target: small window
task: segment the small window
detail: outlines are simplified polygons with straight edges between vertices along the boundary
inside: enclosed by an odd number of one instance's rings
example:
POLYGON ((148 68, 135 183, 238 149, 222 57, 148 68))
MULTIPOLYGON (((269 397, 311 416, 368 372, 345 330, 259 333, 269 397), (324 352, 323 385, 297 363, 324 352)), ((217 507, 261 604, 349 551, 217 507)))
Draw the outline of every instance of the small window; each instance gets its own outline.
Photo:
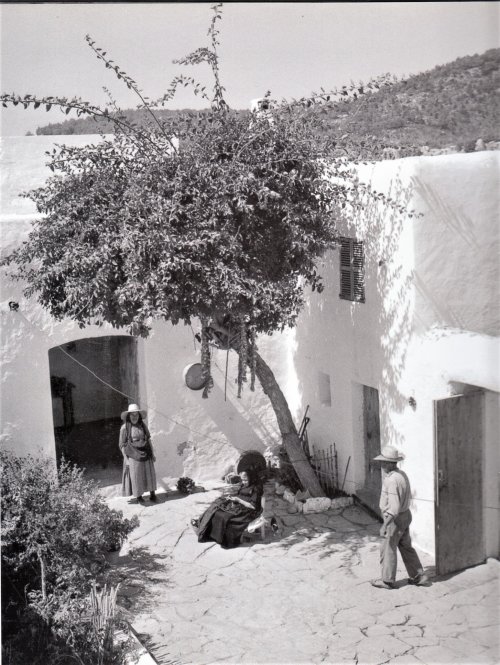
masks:
POLYGON ((365 302, 364 279, 364 255, 363 242, 350 238, 340 238, 340 298, 343 299, 358 302, 365 302))
POLYGON ((330 376, 322 371, 318 371, 318 386, 319 400, 322 406, 331 406, 332 402, 331 397, 331 391, 330 376))

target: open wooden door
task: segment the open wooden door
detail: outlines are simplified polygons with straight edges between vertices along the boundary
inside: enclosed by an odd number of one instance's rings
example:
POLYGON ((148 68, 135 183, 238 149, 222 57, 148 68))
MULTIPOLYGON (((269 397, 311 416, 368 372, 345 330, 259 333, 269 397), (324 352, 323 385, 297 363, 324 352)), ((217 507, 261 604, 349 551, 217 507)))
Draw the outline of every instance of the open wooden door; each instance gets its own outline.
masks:
POLYGON ((483 534, 482 487, 483 429, 484 392, 479 391, 435 401, 435 524, 436 546, 436 572, 441 575, 463 569, 469 566, 481 563, 485 560, 485 550, 483 534))
POLYGON ((380 434, 379 403, 378 391, 368 386, 363 386, 363 423, 364 443, 365 475, 364 486, 356 491, 356 494, 363 504, 370 508, 373 512, 380 516, 380 512, 379 505, 382 481, 381 478, 381 468, 379 463, 373 461, 374 457, 380 454, 381 449, 380 434))

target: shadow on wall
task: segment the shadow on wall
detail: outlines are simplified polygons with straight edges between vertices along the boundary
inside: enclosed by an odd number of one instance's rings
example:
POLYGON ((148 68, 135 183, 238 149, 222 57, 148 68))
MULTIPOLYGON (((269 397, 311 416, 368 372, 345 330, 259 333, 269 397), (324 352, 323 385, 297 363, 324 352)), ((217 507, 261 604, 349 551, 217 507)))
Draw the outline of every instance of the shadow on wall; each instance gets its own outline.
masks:
MULTIPOLYGON (((274 430, 266 417, 273 410, 267 396, 259 397, 262 392, 260 384, 256 379, 254 394, 250 390, 249 383, 246 384, 242 399, 237 397, 237 389, 234 379, 237 375, 238 357, 234 350, 230 354, 230 361, 226 380, 226 372, 220 366, 214 358, 212 362, 213 366, 214 386, 217 390, 216 394, 218 399, 224 401, 226 395, 226 406, 231 408, 231 417, 236 424, 243 421, 245 425, 244 432, 251 438, 247 440, 259 442, 258 448, 281 443, 281 436, 273 415, 274 430)), ((238 432, 242 431, 238 426, 238 432)), ((218 416, 222 415, 217 411, 218 416)))
MULTIPOLYGON (((253 401, 253 394, 246 392, 240 401, 237 397, 232 382, 227 387, 227 397, 225 401, 224 375, 218 376, 214 373, 215 383, 208 399, 203 399, 200 390, 192 393, 182 409, 176 413, 175 418, 167 420, 168 429, 159 430, 157 426, 154 438, 154 444, 157 451, 157 468, 159 476, 172 477, 186 475, 200 482, 219 479, 234 469, 237 462, 243 453, 249 450, 264 452, 268 445, 276 443, 277 435, 270 430, 263 421, 268 409, 267 401, 263 404, 258 394, 253 401)), ((155 420, 164 423, 164 414, 160 411, 156 411, 155 420)))
MULTIPOLYGON (((440 322, 441 328, 444 332, 444 327, 451 326, 455 328, 464 330, 468 328, 463 318, 451 308, 449 307, 447 303, 440 300, 433 291, 417 273, 414 279, 417 297, 426 302, 431 307, 436 321, 440 322)), ((417 313, 423 308, 417 308, 416 318, 420 323, 422 327, 426 326, 426 319, 417 313)))
POLYGON ((376 323, 372 340, 379 343, 380 363, 379 385, 381 422, 384 429, 382 436, 385 445, 389 444, 398 445, 390 414, 402 412, 408 405, 408 395, 400 393, 399 384, 405 365, 408 346, 413 328, 414 302, 414 279, 413 228, 415 218, 410 218, 407 212, 414 195, 413 185, 404 184, 399 176, 391 182, 390 193, 394 206, 381 206, 368 217, 365 238, 365 249, 367 260, 373 270, 377 270, 375 282, 376 323))
MULTIPOLYGON (((492 178, 488 170, 480 181, 476 172, 470 175, 477 180, 462 188, 457 184, 455 190, 426 182, 420 177, 411 177, 415 192, 432 216, 432 242, 430 242, 428 225, 417 224, 415 235, 416 275, 415 275, 417 322, 424 331, 433 326, 450 327, 491 335, 497 334, 500 318, 498 287, 500 275, 498 257, 499 238, 498 211, 489 183, 492 178), (446 200, 447 195, 453 204, 446 200)), ((426 176, 431 179, 432 173, 426 176)))
POLYGON ((224 403, 224 391, 215 384, 210 397, 220 403, 221 407, 213 410, 212 417, 219 430, 226 434, 232 447, 238 452, 237 456, 251 448, 261 450, 265 449, 266 443, 259 432, 260 423, 252 418, 252 413, 248 410, 241 414, 229 399, 224 403))
POLYGON ((413 189, 426 203, 436 217, 440 219, 453 233, 461 237, 464 242, 476 250, 480 248, 473 220, 462 211, 451 207, 436 190, 417 176, 413 176, 411 179, 413 189))
MULTIPOLYGON (((478 251, 480 247, 477 239, 473 221, 465 214, 450 207, 438 193, 435 189, 418 177, 414 176, 412 182, 414 189, 432 211, 437 220, 474 252, 478 251)), ((418 273, 415 277, 416 297, 430 305, 435 320, 441 326, 451 325, 456 328, 474 330, 474 325, 467 326, 462 314, 450 307, 449 302, 436 294, 436 280, 433 284, 434 288, 430 288, 418 273)), ((417 317, 424 328, 427 322, 417 314, 417 317)), ((422 307, 418 307, 417 312, 426 310, 422 307)))
MULTIPOLYGON (((395 442, 396 435, 389 414, 402 411, 408 407, 408 395, 400 393, 399 384, 405 364, 407 350, 413 324, 413 285, 412 220, 406 212, 413 195, 413 187, 404 183, 399 175, 392 179, 389 193, 394 205, 384 204, 374 199, 359 201, 360 205, 349 220, 345 220, 338 225, 341 235, 363 240, 365 261, 365 303, 356 303, 340 299, 339 257, 336 251, 329 252, 318 268, 324 278, 325 288, 321 294, 310 294, 297 328, 295 361, 305 403, 319 404, 317 380, 318 370, 331 371, 332 399, 333 411, 319 417, 328 418, 328 441, 317 442, 320 447, 334 440, 341 444, 335 420, 341 403, 350 415, 352 406, 349 400, 352 382, 377 388, 380 394, 381 434, 384 445, 395 442)), ((339 459, 339 467, 345 464, 345 460, 339 459)))

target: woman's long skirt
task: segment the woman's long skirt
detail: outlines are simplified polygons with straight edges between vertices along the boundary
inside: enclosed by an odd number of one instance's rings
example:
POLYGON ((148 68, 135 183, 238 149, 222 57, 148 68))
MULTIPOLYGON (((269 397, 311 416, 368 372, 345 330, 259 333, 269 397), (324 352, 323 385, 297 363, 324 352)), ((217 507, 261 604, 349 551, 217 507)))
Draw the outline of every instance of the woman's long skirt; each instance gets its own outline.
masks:
POLYGON ((149 492, 156 491, 156 478, 154 465, 152 460, 139 461, 129 458, 129 463, 128 470, 124 461, 122 484, 122 496, 130 496, 139 497, 145 492, 149 492))
POLYGON ((215 501, 205 512, 200 519, 198 534, 198 542, 215 541, 224 548, 234 548, 240 544, 242 535, 248 525, 256 517, 256 512, 239 506, 233 508, 231 512, 221 509, 215 501))

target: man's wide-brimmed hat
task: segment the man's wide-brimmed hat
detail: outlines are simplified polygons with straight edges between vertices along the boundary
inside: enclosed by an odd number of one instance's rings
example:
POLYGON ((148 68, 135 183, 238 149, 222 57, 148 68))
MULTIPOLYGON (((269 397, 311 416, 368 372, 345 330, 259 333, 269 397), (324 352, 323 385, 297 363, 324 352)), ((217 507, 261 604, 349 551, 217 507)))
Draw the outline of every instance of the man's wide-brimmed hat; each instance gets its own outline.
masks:
POLYGON ((401 454, 395 447, 391 446, 386 446, 382 448, 381 454, 375 457, 373 461, 383 461, 396 462, 400 461, 404 459, 404 455, 401 454))
POLYGON ((138 413, 142 416, 143 420, 146 416, 146 412, 147 413, 145 410, 141 410, 137 404, 130 404, 127 411, 122 412, 121 415, 121 420, 125 420, 128 414, 131 413, 138 413))

